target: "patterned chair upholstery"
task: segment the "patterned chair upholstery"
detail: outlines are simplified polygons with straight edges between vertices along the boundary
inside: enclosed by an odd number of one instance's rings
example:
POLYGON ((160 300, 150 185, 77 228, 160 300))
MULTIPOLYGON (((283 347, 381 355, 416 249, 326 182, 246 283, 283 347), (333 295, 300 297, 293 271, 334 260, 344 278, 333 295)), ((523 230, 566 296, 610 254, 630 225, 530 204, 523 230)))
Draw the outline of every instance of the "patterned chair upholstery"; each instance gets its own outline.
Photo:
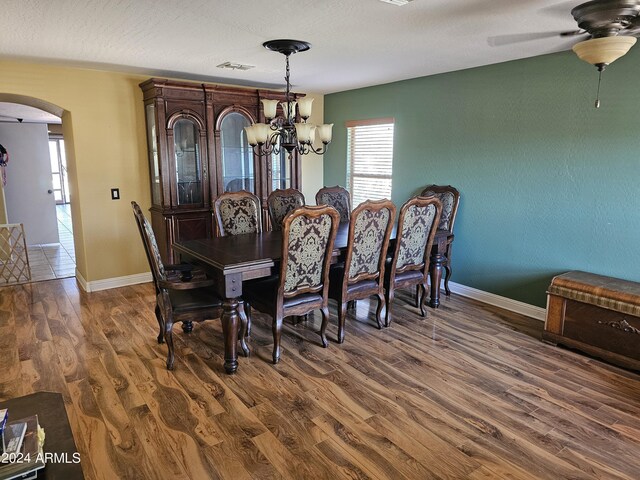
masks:
POLYGON ((279 275, 247 284, 243 294, 245 300, 258 310, 271 315, 273 319, 273 334, 274 340, 273 363, 278 363, 280 356, 280 348, 282 324, 285 317, 305 315, 318 308, 322 314, 322 324, 320 334, 323 347, 328 346, 325 332, 329 318, 328 304, 329 268, 340 217, 334 208, 327 206, 304 206, 290 212, 284 219, 283 228, 282 254, 279 275))
POLYGON ((219 234, 221 236, 234 235, 250 233, 260 233, 262 229, 260 200, 253 193, 244 190, 237 192, 227 192, 219 196, 214 204, 214 208, 216 216, 219 234))
MULTIPOLYGON (((458 190, 450 185, 446 186, 430 185, 423 189, 420 196, 429 196, 433 195, 441 201, 442 205, 442 212, 438 228, 438 230, 444 230, 453 233, 454 226, 460 199, 460 194, 458 190)), ((445 279, 444 284, 446 296, 451 294, 448 283, 452 273, 451 266, 451 259, 452 243, 448 243, 446 250, 443 265, 445 269, 445 279)))
MULTIPOLYGON (((184 333, 190 333, 193 328, 193 323, 210 319, 220 318, 222 311, 222 303, 213 287, 214 281, 206 278, 203 272, 195 271, 193 266, 185 264, 175 265, 163 265, 152 227, 136 202, 131 202, 134 211, 134 215, 143 241, 145 252, 151 268, 156 294, 156 302, 155 313, 160 329, 157 339, 158 343, 162 343, 166 340, 168 348, 167 369, 172 370, 174 365, 175 356, 172 335, 172 330, 174 322, 181 322, 184 333)), ((241 347, 245 355, 248 355, 248 349, 244 340, 247 327, 247 319, 243 309, 241 313, 241 347)))
POLYGON ((385 260, 390 237, 396 213, 396 209, 392 202, 388 200, 362 202, 351 214, 346 255, 344 264, 337 265, 332 268, 330 274, 330 285, 329 296, 338 302, 338 342, 342 343, 344 339, 344 331, 347 303, 355 300, 368 298, 374 295, 378 297, 378 305, 376 316, 378 328, 382 328, 381 312, 385 304, 384 289, 384 280, 385 260))
POLYGON ((329 205, 334 207, 340 215, 340 222, 349 222, 351 214, 351 206, 350 195, 348 191, 342 187, 338 186, 332 187, 324 187, 317 192, 315 197, 317 205, 329 205))
POLYGON ((305 205, 305 199, 303 194, 296 189, 291 188, 289 189, 278 189, 273 191, 267 198, 267 204, 273 232, 282 230, 282 223, 286 215, 291 211, 297 208, 305 205))
POLYGON ((387 267, 385 271, 385 284, 386 306, 385 325, 389 326, 391 322, 391 307, 394 297, 394 291, 398 288, 404 288, 415 285, 419 287, 419 301, 421 315, 425 317, 424 303, 426 296, 427 281, 429 273, 429 261, 434 238, 442 211, 442 205, 439 199, 434 196, 428 197, 415 197, 407 201, 400 210, 395 247, 391 258, 387 263, 387 267))

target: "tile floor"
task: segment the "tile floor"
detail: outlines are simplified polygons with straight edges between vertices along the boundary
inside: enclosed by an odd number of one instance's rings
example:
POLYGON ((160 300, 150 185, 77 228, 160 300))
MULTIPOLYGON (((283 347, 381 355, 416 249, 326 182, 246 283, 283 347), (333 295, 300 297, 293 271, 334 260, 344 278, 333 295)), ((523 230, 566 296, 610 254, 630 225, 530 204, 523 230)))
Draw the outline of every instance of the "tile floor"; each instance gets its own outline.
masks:
POLYGON ((56 209, 58 222, 59 236, 59 243, 36 245, 31 245, 27 247, 32 277, 32 281, 50 280, 50 279, 71 277, 75 276, 75 253, 73 241, 70 205, 57 205, 56 209))

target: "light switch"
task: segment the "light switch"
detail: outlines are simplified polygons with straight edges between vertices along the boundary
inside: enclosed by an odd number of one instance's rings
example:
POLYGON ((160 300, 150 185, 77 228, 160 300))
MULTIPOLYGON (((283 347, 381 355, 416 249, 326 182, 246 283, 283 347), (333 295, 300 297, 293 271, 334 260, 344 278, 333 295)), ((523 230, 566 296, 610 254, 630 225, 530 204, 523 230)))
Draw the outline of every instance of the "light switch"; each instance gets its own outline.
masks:
POLYGON ((111 191, 111 196, 112 200, 119 200, 120 198, 119 189, 117 188, 112 188, 111 191))

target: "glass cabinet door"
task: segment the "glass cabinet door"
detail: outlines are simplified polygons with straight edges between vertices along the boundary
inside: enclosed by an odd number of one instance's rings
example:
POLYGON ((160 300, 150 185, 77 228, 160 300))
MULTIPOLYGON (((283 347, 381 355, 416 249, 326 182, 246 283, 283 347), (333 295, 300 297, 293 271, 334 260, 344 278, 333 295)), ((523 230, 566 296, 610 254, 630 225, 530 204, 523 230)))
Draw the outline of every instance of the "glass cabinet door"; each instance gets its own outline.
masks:
POLYGON ((236 112, 230 112, 223 119, 220 125, 222 182, 222 187, 225 192, 245 190, 256 193, 253 149, 248 143, 244 127, 251 125, 250 120, 243 114, 236 112))
POLYGON ((161 191, 161 183, 159 166, 158 147, 156 125, 156 119, 155 104, 150 104, 146 106, 146 114, 147 136, 148 147, 150 167, 151 185, 152 204, 157 205, 162 204, 161 191))
POLYGON ((271 184, 271 191, 278 189, 284 189, 291 188, 291 162, 289 155, 286 151, 282 151, 278 154, 273 153, 271 156, 272 166, 271 171, 272 175, 271 184))
POLYGON ((177 192, 177 205, 196 204, 202 204, 203 200, 202 181, 202 164, 201 153, 199 150, 199 138, 200 134, 198 126, 195 121, 188 118, 183 118, 176 121, 173 127, 174 141, 175 164, 176 170, 177 192))

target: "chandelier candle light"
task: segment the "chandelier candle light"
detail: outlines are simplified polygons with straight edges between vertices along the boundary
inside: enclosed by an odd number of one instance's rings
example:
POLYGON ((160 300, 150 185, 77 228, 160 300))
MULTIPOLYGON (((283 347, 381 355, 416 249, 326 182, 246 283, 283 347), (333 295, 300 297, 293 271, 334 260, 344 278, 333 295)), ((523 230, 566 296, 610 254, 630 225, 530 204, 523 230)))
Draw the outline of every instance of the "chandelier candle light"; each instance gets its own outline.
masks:
POLYGON ((308 50, 311 46, 308 42, 283 39, 267 41, 262 45, 266 48, 286 56, 286 94, 284 102, 280 102, 284 116, 278 117, 276 113, 278 100, 262 99, 264 113, 267 123, 256 123, 245 128, 248 143, 254 148, 254 152, 258 155, 280 154, 283 149, 290 155, 296 150, 301 156, 310 153, 323 154, 327 149, 327 145, 331 142, 333 124, 325 124, 317 126, 306 122, 311 115, 313 98, 306 97, 300 98, 297 102, 291 100, 290 84, 289 59, 291 54, 308 50), (322 147, 316 149, 313 145, 316 135, 322 143, 322 147), (296 123, 296 105, 302 121, 296 123))

